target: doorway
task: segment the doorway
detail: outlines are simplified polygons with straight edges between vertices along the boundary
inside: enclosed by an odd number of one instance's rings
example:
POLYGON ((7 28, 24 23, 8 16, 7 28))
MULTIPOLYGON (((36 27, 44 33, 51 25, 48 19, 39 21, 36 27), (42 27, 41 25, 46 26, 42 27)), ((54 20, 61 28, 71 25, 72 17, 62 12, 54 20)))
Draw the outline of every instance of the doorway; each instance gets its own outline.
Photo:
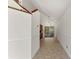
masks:
POLYGON ((47 38, 53 38, 54 36, 54 31, 55 33, 54 28, 54 26, 45 26, 44 29, 44 37, 47 38))
POLYGON ((40 24, 40 39, 44 38, 43 37, 43 26, 44 25, 40 24))

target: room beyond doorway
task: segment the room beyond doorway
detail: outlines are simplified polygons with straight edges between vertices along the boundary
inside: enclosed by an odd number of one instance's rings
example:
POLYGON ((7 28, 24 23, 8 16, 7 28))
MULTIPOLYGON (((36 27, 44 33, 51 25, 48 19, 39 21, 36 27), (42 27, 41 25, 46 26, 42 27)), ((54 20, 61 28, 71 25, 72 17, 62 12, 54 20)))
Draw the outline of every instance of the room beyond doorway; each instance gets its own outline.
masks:
POLYGON ((50 37, 48 38, 53 37, 54 37, 54 26, 45 26, 44 29, 45 37, 47 38, 50 37))

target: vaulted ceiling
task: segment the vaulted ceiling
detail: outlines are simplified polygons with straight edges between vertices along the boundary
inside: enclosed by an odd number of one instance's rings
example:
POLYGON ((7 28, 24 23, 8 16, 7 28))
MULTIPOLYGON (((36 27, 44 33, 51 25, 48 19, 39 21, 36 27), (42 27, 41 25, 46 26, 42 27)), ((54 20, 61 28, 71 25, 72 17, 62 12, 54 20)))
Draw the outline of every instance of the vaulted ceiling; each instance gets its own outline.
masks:
POLYGON ((30 12, 36 9, 37 9, 33 4, 31 0, 22 0, 22 5, 30 11, 30 12))
POLYGON ((59 17, 63 15, 63 14, 70 5, 70 2, 72 1, 68 0, 31 0, 34 5, 42 12, 49 16, 55 17, 59 17))
POLYGON ((19 0, 23 6, 29 10, 30 12, 36 9, 39 9, 39 11, 51 17, 56 18, 62 16, 67 9, 70 5, 71 0, 19 0))

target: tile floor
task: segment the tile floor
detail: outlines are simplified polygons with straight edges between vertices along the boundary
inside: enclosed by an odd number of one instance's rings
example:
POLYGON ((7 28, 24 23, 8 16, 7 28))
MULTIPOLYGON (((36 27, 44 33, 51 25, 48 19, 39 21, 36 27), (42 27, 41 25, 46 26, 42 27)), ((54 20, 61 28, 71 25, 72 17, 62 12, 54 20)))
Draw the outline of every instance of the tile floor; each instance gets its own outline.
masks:
POLYGON ((33 59, 70 59, 67 55, 66 53, 58 41, 53 39, 44 39, 46 40, 42 39, 41 42, 40 48, 36 55, 35 55, 33 59))

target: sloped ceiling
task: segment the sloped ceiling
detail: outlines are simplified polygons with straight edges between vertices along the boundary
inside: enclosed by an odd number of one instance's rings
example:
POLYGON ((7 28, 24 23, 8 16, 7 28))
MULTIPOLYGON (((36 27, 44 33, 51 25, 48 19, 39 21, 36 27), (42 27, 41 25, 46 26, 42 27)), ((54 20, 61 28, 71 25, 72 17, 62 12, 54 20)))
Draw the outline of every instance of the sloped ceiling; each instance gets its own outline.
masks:
POLYGON ((38 9, 32 4, 31 0, 22 0, 22 6, 23 6, 29 10, 30 12, 36 9, 38 9))
POLYGON ((24 9, 22 8, 13 0, 8 0, 8 6, 14 7, 18 9, 24 9))
POLYGON ((66 10, 70 5, 70 2, 72 1, 68 0, 31 0, 34 5, 42 12, 51 17, 51 16, 57 18, 55 17, 59 17, 63 15, 66 10))
POLYGON ((70 5, 71 0, 20 0, 22 1, 22 5, 31 12, 32 11, 36 9, 39 9, 39 11, 45 14, 50 17, 56 18, 62 16, 67 9, 70 5))

